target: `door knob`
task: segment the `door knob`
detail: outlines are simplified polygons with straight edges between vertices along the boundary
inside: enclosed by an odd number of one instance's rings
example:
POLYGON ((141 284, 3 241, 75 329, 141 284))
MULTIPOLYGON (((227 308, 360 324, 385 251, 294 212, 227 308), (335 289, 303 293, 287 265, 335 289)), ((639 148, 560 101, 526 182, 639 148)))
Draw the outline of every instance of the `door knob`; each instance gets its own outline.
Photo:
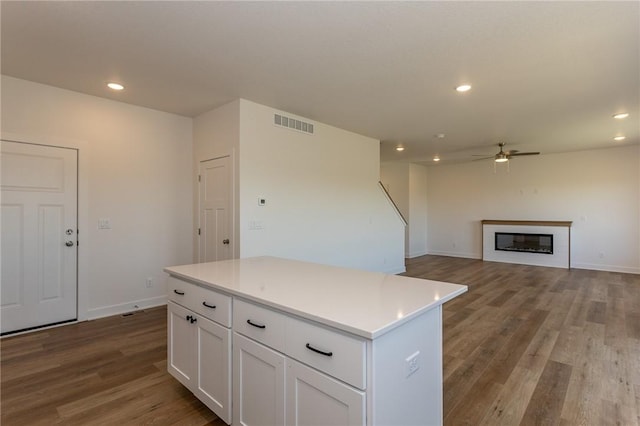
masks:
POLYGON ((65 244, 68 248, 69 247, 75 246, 74 245, 73 241, 66 241, 65 244))
POLYGON ((229 244, 230 242, 230 240, 229 239, 225 239, 221 242, 223 242, 223 244, 229 244))
POLYGON ((65 231, 66 235, 71 235, 73 234, 73 230, 72 229, 68 229, 65 231))

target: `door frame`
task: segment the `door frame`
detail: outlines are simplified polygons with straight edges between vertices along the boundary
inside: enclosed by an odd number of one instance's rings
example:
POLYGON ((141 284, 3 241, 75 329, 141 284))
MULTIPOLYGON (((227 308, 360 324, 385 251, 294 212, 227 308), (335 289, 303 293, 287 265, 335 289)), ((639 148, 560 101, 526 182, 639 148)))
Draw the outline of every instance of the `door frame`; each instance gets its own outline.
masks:
POLYGON ((88 284, 88 262, 89 234, 88 201, 88 169, 83 166, 89 164, 89 144, 85 141, 44 136, 27 135, 1 131, 0 138, 5 141, 72 149, 77 150, 78 173, 77 178, 77 220, 78 232, 77 238, 79 242, 77 249, 77 322, 88 320, 89 293, 88 284))
POLYGON ((229 216, 230 237, 232 244, 232 250, 231 259, 238 259, 240 251, 237 229, 237 220, 236 215, 238 211, 236 191, 236 179, 235 150, 230 151, 232 152, 195 160, 194 169, 194 211, 194 244, 193 259, 194 263, 199 263, 200 256, 201 236, 198 231, 201 227, 201 221, 200 208, 201 204, 200 193, 201 183, 199 179, 200 169, 202 163, 227 157, 229 158, 229 216))

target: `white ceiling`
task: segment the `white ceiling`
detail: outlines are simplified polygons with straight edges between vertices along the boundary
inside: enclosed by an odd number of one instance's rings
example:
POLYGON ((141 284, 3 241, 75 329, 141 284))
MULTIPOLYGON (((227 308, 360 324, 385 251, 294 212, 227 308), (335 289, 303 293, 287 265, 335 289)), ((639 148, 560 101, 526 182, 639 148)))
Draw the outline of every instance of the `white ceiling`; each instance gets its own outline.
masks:
POLYGON ((443 163, 472 160, 472 154, 495 154, 499 140, 507 142, 507 148, 523 151, 562 152, 640 143, 640 2, 195 2, 187 1, 165 2, 1 2, 2 74, 192 117, 240 97, 381 140, 381 160, 410 160, 432 165, 431 158, 438 153, 443 163), (127 89, 119 94, 105 90, 105 81, 121 81, 127 89), (474 86, 466 95, 455 92, 454 86, 466 81, 474 86), (632 114, 625 120, 614 120, 611 115, 622 110, 632 114), (611 141, 618 132, 628 136, 623 143, 611 141), (407 147, 401 154, 393 149, 398 143, 407 147))

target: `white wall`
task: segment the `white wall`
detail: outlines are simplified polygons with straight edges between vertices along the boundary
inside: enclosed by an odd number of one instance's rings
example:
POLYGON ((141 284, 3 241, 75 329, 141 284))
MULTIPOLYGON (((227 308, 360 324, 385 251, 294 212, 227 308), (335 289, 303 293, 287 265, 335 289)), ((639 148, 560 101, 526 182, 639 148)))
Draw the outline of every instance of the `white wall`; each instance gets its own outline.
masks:
MULTIPOLYGON (((239 225, 241 257, 269 255, 369 270, 396 273, 404 271, 403 229, 404 225, 388 202, 379 185, 379 141, 316 122, 313 136, 275 126, 273 122, 274 113, 288 114, 241 99, 240 104, 240 132, 239 161, 240 207, 239 225), (264 228, 260 230, 249 230, 250 221, 262 222, 264 228), (258 206, 258 197, 266 198, 266 206, 258 206)), ((311 120, 295 117, 304 121, 311 120)))
POLYGON ((405 257, 411 258, 427 254, 427 168, 420 165, 401 162, 386 162, 381 164, 381 179, 397 206, 408 223, 405 230, 405 257))
POLYGON ((79 319, 93 318, 132 310, 136 303, 140 308, 166 303, 165 266, 191 262, 192 256, 192 119, 8 77, 2 75, 2 138, 79 148, 79 219, 80 223, 79 270, 79 319), (112 230, 97 230, 98 218, 110 218, 112 230), (154 287, 145 288, 146 277, 153 277, 154 287))
POLYGON ((428 215, 427 206, 427 168, 423 166, 415 164, 410 164, 409 171, 410 205, 409 219, 410 231, 408 257, 411 258, 427 254, 427 219, 428 215))
POLYGON ((571 231, 571 265, 576 268, 640 273, 640 147, 636 146, 516 158, 510 161, 510 172, 499 165, 495 175, 492 161, 428 167, 427 193, 428 197, 428 253, 464 257, 481 258, 481 221, 485 219, 526 220, 569 220, 574 222, 571 231))

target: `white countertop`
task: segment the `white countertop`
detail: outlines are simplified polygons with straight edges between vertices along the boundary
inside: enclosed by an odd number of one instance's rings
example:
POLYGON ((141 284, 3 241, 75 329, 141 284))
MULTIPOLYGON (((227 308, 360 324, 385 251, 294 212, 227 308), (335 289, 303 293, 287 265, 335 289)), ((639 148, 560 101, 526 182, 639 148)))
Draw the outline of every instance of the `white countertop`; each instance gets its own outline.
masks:
POLYGON ((254 301, 351 333, 370 339, 374 339, 417 316, 467 291, 467 286, 435 281, 323 265, 271 257, 250 258, 168 267, 163 270, 171 275, 204 285, 245 299, 254 301))

